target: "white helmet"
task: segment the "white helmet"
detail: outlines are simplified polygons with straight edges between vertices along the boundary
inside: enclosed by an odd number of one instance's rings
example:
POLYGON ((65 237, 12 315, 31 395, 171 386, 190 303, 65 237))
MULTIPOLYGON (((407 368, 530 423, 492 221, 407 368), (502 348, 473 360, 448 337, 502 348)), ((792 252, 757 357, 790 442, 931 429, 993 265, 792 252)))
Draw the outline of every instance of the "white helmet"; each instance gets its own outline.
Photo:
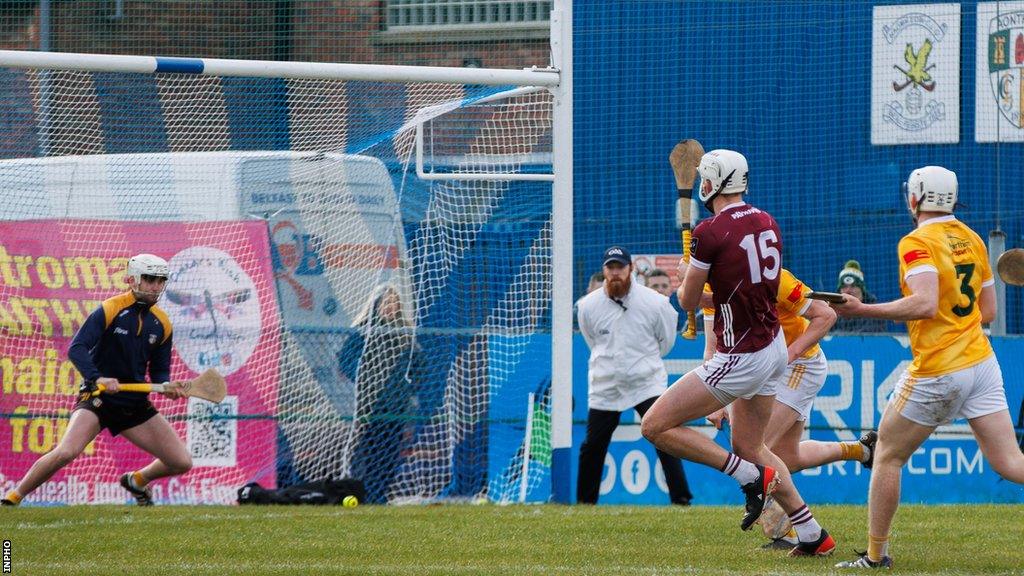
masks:
POLYGON ((748 188, 748 165, 744 156, 737 152, 724 149, 717 149, 704 154, 698 167, 698 172, 702 179, 698 195, 701 202, 706 206, 710 206, 710 201, 719 194, 730 194, 745 193, 748 188))
POLYGON ((128 260, 127 271, 128 275, 134 278, 137 284, 141 282, 141 276, 146 275, 167 278, 169 274, 169 269, 167 261, 159 257, 152 254, 143 253, 132 257, 128 260))
POLYGON ((937 212, 952 213, 957 204, 958 194, 958 185, 956 173, 939 166, 926 166, 913 171, 905 184, 906 188, 906 199, 911 212, 916 216, 920 212, 937 212))
POLYGON ((152 254, 143 253, 132 257, 128 260, 127 273, 134 281, 132 291, 137 300, 153 304, 158 301, 162 294, 164 289, 163 285, 155 292, 141 290, 142 275, 168 278, 169 268, 167 261, 152 254))

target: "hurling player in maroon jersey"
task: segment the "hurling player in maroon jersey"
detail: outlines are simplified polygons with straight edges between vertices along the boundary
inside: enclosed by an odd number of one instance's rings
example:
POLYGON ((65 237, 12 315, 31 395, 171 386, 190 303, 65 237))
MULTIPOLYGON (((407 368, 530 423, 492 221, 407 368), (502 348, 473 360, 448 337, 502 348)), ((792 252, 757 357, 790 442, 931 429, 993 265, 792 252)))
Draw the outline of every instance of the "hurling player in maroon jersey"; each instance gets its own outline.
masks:
POLYGON ((746 508, 740 527, 746 531, 758 520, 770 498, 774 496, 789 515, 800 542, 791 552, 792 556, 829 555, 835 547, 834 539, 818 524, 796 490, 785 465, 764 443, 764 431, 773 409, 775 391, 787 366, 787 350, 775 309, 781 267, 781 235, 776 221, 767 213, 745 203, 742 196, 747 190, 748 166, 742 154, 728 150, 714 150, 704 155, 697 170, 702 178, 698 197, 714 215, 700 223, 693 232, 690 263, 681 263, 680 305, 688 311, 697 308, 705 282, 710 283, 714 299, 717 346, 715 356, 677 381, 653 405, 642 420, 642 434, 665 453, 717 468, 737 480, 745 494, 746 508), (697 431, 682 425, 709 415, 731 404, 732 453, 697 431))

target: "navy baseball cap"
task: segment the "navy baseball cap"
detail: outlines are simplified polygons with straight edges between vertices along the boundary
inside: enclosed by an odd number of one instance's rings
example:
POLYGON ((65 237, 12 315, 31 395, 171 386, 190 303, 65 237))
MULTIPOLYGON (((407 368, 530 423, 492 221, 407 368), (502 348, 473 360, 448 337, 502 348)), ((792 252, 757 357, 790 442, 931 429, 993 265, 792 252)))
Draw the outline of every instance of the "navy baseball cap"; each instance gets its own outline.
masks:
POLYGON ((605 266, 612 262, 618 262, 627 266, 631 264, 631 256, 628 250, 619 246, 611 246, 604 252, 603 261, 603 265, 605 266))

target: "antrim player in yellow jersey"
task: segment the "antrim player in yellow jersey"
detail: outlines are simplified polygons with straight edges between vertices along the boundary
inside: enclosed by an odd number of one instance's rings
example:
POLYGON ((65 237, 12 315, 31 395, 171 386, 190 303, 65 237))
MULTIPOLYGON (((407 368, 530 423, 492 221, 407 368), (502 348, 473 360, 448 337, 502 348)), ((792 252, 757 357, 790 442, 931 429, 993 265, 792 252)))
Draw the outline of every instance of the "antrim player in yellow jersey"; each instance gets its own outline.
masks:
MULTIPOLYGON (((785 385, 777 387, 774 406, 765 434, 765 442, 769 449, 781 458, 792 472, 843 460, 856 460, 869 469, 872 465, 872 451, 878 435, 873 431, 866 432, 859 440, 845 442, 801 441, 814 399, 825 383, 828 370, 827 360, 818 343, 836 321, 836 314, 823 302, 805 297, 811 290, 787 269, 782 269, 776 301, 777 313, 787 346, 788 364, 782 381, 785 385)), ((773 505, 762 518, 766 534, 775 540, 765 547, 791 549, 797 542, 785 515, 773 505)), ((719 429, 726 416, 723 408, 707 418, 719 429)), ((704 331, 708 336, 705 343, 705 357, 715 349, 714 332, 704 331)), ((705 321, 711 316, 713 321, 714 309, 704 309, 705 321)))
POLYGON ((849 295, 835 307, 841 316, 876 318, 907 322, 913 361, 894 389, 881 420, 869 495, 869 541, 867 553, 857 559, 836 565, 845 568, 888 568, 893 565, 888 546, 890 528, 899 503, 901 467, 937 427, 958 418, 967 418, 982 453, 1001 477, 1024 484, 1024 455, 1018 447, 1005 396, 1000 368, 981 324, 990 322, 996 315, 994 280, 985 246, 980 237, 952 214, 959 195, 956 174, 942 167, 928 166, 912 171, 906 185, 906 199, 917 226, 898 243, 902 298, 891 302, 867 305, 849 295))
MULTIPOLYGON (((786 464, 791 472, 843 460, 858 460, 870 469, 872 465, 872 450, 877 436, 873 431, 865 434, 859 441, 841 442, 800 441, 814 398, 823 386, 827 376, 827 360, 818 343, 836 321, 836 314, 823 302, 805 297, 811 290, 787 269, 782 269, 776 302, 777 312, 787 345, 788 363, 783 380, 785 385, 777 389, 775 406, 765 434, 765 442, 786 464)), ((715 346, 713 331, 705 342, 705 354, 715 346)), ((718 412, 708 417, 719 428, 724 413, 718 412)), ((704 309, 705 320, 714 313, 714 309, 704 309)))
POLYGON ((871 469, 872 451, 877 435, 872 431, 866 433, 859 441, 843 442, 800 441, 814 398, 823 386, 827 376, 827 361, 818 343, 836 321, 836 315, 824 302, 805 298, 811 290, 787 270, 783 269, 777 301, 777 310, 788 348, 789 362, 784 379, 785 385, 777 390, 775 406, 765 436, 767 445, 787 464, 791 472, 842 460, 858 460, 871 469))

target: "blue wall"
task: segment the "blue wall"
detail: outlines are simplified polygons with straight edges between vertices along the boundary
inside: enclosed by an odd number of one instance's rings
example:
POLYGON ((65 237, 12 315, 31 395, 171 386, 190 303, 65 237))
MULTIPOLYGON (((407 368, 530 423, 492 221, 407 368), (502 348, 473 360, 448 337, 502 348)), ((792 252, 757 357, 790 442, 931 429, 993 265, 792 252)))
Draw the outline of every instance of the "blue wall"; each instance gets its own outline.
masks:
MULTIPOLYGON (((679 253, 680 247, 672 212, 676 189, 666 157, 674 144, 685 137, 697 138, 708 148, 732 148, 744 152, 750 161, 750 201, 776 215, 784 234, 784 264, 816 289, 834 289, 839 269, 849 257, 860 260, 870 289, 884 300, 898 295, 896 243, 912 227, 898 190, 911 170, 925 164, 941 164, 959 173, 962 201, 970 207, 959 215, 984 237, 995 227, 997 213, 1009 247, 1024 245, 1019 200, 1024 183, 1024 144, 975 144, 974 139, 976 3, 961 2, 961 107, 960 144, 947 145, 871 146, 870 119, 872 2, 702 2, 593 0, 576 6, 574 26, 575 110, 576 286, 581 295, 589 274, 600 269, 600 251, 609 244, 624 243, 636 253, 679 253)), ((1021 290, 1009 290, 1008 321, 1011 333, 1024 331, 1021 290)))

